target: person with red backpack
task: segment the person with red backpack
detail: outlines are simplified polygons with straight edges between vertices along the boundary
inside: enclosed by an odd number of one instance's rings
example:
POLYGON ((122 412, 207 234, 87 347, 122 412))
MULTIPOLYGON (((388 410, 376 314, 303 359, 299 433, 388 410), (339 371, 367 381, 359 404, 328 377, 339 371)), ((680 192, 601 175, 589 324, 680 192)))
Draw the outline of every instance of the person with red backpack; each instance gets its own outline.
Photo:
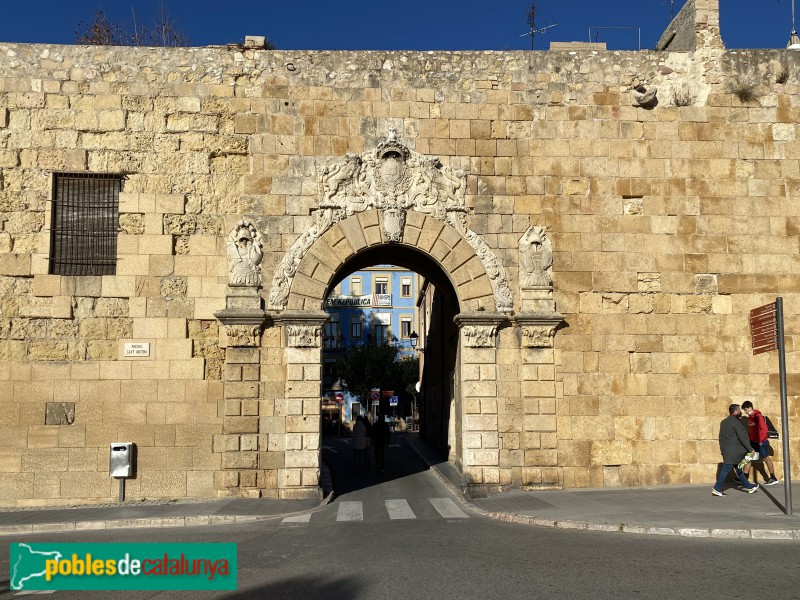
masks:
MULTIPOLYGON (((769 473, 769 478, 763 484, 769 486, 779 483, 774 473, 774 466, 770 454, 772 450, 768 438, 768 428, 764 417, 760 411, 755 409, 751 401, 744 401, 741 406, 743 411, 748 416, 748 435, 752 448, 759 453, 759 459, 762 460, 769 473)), ((743 470, 746 476, 748 476, 753 463, 748 463, 743 470)))

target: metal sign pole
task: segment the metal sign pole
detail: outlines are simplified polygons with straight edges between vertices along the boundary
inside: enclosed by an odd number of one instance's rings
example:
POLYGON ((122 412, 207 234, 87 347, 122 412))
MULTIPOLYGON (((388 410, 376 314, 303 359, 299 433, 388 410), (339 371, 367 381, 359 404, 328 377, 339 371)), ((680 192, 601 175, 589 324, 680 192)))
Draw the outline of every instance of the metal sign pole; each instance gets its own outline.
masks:
POLYGON ((776 297, 777 336, 779 360, 780 396, 781 404, 782 438, 785 496, 785 515, 792 515, 792 499, 789 445, 788 410, 786 378, 786 369, 784 335, 783 302, 781 297, 776 297))

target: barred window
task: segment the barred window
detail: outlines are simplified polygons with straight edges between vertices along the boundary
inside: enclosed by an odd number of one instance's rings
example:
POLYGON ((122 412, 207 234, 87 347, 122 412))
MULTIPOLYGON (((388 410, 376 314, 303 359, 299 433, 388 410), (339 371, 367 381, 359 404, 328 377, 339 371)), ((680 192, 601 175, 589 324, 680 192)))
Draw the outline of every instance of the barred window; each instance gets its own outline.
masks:
POLYGON ((117 237, 119 221, 119 196, 122 186, 123 175, 113 174, 74 173, 53 173, 53 207, 51 223, 51 236, 49 273, 60 275, 115 275, 117 252, 117 237))

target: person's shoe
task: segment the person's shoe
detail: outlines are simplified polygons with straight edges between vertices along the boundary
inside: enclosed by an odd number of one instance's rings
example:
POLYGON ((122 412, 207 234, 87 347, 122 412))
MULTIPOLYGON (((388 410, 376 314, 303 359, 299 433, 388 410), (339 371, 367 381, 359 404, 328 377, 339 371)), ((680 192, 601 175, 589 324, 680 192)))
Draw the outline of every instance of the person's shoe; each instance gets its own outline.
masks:
POLYGON ((770 486, 778 484, 779 482, 775 475, 774 474, 763 484, 769 486, 770 486))
POLYGON ((755 492, 760 488, 759 484, 755 484, 751 487, 747 488, 746 487, 744 491, 749 494, 751 494, 755 492))
POLYGON ((717 488, 712 488, 712 495, 723 497, 721 496, 726 496, 727 494, 723 492, 716 489, 717 488))

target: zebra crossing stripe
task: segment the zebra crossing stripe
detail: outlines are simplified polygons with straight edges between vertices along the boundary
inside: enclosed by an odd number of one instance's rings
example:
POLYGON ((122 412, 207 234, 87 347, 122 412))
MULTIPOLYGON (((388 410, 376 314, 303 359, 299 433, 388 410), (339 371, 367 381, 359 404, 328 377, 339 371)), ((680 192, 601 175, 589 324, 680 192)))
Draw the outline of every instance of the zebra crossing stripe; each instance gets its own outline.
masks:
POLYGON ((462 511, 451 498, 429 498, 429 500, 438 513, 445 518, 469 518, 467 514, 462 511))
POLYGON ((306 513, 308 514, 287 517, 282 520, 283 523, 306 523, 310 522, 311 517, 313 513, 306 513))
POLYGON ((363 503, 359 501, 346 501, 340 503, 336 520, 339 521, 363 521, 363 503))
POLYGON ((386 508, 391 520, 400 519, 416 519, 416 516, 411 509, 408 503, 405 499, 394 499, 385 501, 386 508))

